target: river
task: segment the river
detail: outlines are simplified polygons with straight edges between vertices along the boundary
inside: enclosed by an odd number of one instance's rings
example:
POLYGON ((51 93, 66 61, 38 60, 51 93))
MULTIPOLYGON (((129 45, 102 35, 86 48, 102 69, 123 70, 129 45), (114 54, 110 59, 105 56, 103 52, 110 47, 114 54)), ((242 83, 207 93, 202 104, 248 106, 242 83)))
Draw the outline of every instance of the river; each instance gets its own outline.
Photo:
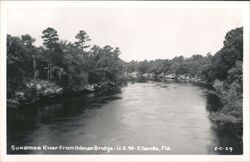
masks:
POLYGON ((110 94, 98 96, 75 96, 52 100, 45 102, 39 102, 17 109, 9 109, 7 116, 7 150, 8 154, 24 154, 28 153, 41 154, 143 154, 242 154, 242 144, 238 141, 225 133, 214 130, 208 116, 210 111, 216 108, 215 100, 207 95, 207 89, 188 83, 164 82, 150 82, 145 83, 129 83, 118 92, 110 94), (21 146, 61 146, 55 150, 16 150, 21 146), (71 146, 99 146, 103 149, 95 150, 66 150, 61 148, 71 146), (109 153, 104 146, 116 148, 109 153), (154 146, 161 149, 148 151, 147 148, 151 148, 154 146), (232 146, 233 150, 229 151, 224 148, 232 146), (215 150, 216 147, 223 147, 224 150, 215 150), (125 149, 121 151, 118 149, 125 149))

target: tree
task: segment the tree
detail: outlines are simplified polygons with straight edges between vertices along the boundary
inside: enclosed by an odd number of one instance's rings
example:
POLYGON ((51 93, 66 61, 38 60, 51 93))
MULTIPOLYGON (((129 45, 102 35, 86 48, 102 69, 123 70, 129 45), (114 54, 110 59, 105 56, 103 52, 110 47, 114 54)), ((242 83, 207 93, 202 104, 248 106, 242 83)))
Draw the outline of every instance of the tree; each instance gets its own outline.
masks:
POLYGON ((149 68, 149 64, 147 60, 143 60, 145 61, 140 62, 138 66, 138 69, 137 70, 143 74, 147 72, 149 68))
POLYGON ((32 62, 31 58, 29 54, 27 54, 27 48, 23 45, 25 44, 22 39, 19 38, 21 37, 10 36, 12 35, 7 35, 7 97, 9 98, 14 96, 16 91, 20 89, 25 86, 26 80, 27 80, 32 77, 32 67, 31 69, 32 62))
POLYGON ((216 53, 212 58, 211 68, 207 70, 206 74, 207 73, 210 73, 210 75, 208 75, 213 77, 213 79, 209 78, 206 79, 211 80, 212 83, 216 77, 217 78, 221 80, 225 80, 227 78, 228 74, 228 70, 232 68, 235 64, 237 61, 242 61, 243 57, 243 28, 241 27, 242 28, 237 28, 232 30, 227 33, 225 37, 224 44, 223 48, 216 53))
POLYGON ((107 82, 111 81, 114 82, 118 82, 120 77, 121 77, 123 70, 123 65, 121 60, 119 57, 120 52, 119 48, 114 48, 108 45, 102 48, 96 45, 95 45, 91 48, 90 55, 90 60, 89 62, 92 66, 93 67, 89 69, 89 82, 92 83, 107 82))
POLYGON ((211 68, 205 72, 209 74, 207 79, 210 79, 216 89, 217 93, 221 99, 222 105, 221 109, 215 113, 210 114, 210 118, 217 126, 221 130, 226 131, 231 134, 235 134, 237 137, 242 138, 243 123, 242 119, 243 115, 242 116, 243 94, 243 78, 242 67, 243 61, 242 63, 243 51, 243 27, 237 28, 232 30, 227 33, 225 39, 223 48, 214 55, 212 59, 211 68), (218 78, 222 84, 216 87, 216 80, 218 83, 218 78))
POLYGON ((89 36, 84 30, 80 30, 79 32, 75 37, 77 40, 78 41, 74 43, 84 52, 84 50, 90 47, 90 45, 87 45, 87 41, 88 42, 91 40, 89 36))
POLYGON ((83 89, 84 85, 88 84, 87 83, 88 76, 86 71, 82 66, 85 61, 83 57, 82 56, 80 49, 73 44, 74 43, 63 41, 62 42, 61 40, 60 45, 63 51, 63 54, 61 54, 62 58, 62 64, 61 66, 63 67, 61 71, 59 71, 59 80, 58 84, 62 86, 66 91, 79 91, 83 89))
POLYGON ((37 75, 36 66, 35 50, 35 46, 34 48, 33 44, 35 41, 36 40, 29 35, 30 34, 24 34, 26 35, 22 35, 21 38, 23 42, 28 54, 29 54, 32 59, 33 74, 33 78, 35 79, 37 75))
POLYGON ((54 28, 49 27, 43 31, 42 34, 43 34, 42 37, 44 41, 43 40, 43 45, 47 48, 48 60, 47 75, 47 79, 50 80, 52 76, 52 71, 53 67, 52 58, 54 56, 52 56, 55 50, 57 45, 58 45, 57 41, 59 40, 57 32, 54 28))

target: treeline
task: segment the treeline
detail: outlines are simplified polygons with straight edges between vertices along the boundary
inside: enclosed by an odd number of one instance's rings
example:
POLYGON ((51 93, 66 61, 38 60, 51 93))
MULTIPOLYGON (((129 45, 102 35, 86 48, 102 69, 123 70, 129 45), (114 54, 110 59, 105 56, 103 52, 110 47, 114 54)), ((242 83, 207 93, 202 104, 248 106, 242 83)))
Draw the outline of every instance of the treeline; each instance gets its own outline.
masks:
POLYGON ((220 98, 222 103, 222 107, 216 112, 210 114, 210 118, 220 130, 225 130, 229 133, 232 133, 242 138, 243 124, 243 63, 243 27, 237 28, 227 33, 224 41, 224 45, 222 49, 217 52, 213 57, 212 62, 209 69, 204 72, 205 77, 209 82, 213 83, 213 86, 216 90, 217 94, 220 98))
POLYGON ((208 56, 204 56, 197 54, 189 58, 186 58, 183 56, 174 57, 173 59, 160 59, 149 61, 146 60, 138 62, 139 61, 132 61, 127 64, 127 70, 129 73, 137 71, 138 72, 142 74, 147 73, 151 73, 157 75, 162 75, 173 74, 177 76, 180 75, 188 75, 193 77, 196 76, 202 76, 203 72, 210 68, 209 66, 210 66, 212 60, 212 56, 209 52, 207 55, 208 56))
POLYGON ((69 42, 64 40, 60 40, 58 33, 55 29, 49 27, 41 33, 43 40, 43 46, 38 47, 34 46, 35 39, 28 34, 23 35, 20 37, 7 35, 7 95, 8 99, 15 99, 21 96, 26 98, 37 93, 36 91, 43 91, 40 93, 53 93, 61 90, 69 92, 79 91, 83 90, 84 86, 91 84, 97 84, 106 83, 119 84, 122 82, 122 78, 124 67, 124 62, 119 58, 120 52, 119 48, 114 48, 108 45, 104 47, 101 47, 97 45, 90 45, 91 40, 88 34, 82 30, 75 35, 76 41, 74 42, 69 42))
POLYGON ((214 126, 220 130, 226 131, 242 138, 242 127, 243 119, 242 121, 243 87, 243 75, 242 71, 243 59, 243 27, 239 27, 230 31, 226 34, 224 42, 224 46, 213 56, 209 53, 205 56, 197 54, 192 56, 188 58, 184 58, 183 56, 176 57, 172 59, 160 59, 152 61, 148 61, 146 60, 138 62, 139 61, 132 61, 127 64, 127 71, 130 73, 137 71, 137 72, 142 74, 147 73, 152 73, 157 76, 161 76, 165 75, 172 74, 177 77, 180 75, 186 75, 186 76, 199 78, 201 80, 205 83, 213 87, 216 92, 216 95, 220 98, 222 106, 220 108, 217 112, 211 112, 209 117, 215 124, 214 126))

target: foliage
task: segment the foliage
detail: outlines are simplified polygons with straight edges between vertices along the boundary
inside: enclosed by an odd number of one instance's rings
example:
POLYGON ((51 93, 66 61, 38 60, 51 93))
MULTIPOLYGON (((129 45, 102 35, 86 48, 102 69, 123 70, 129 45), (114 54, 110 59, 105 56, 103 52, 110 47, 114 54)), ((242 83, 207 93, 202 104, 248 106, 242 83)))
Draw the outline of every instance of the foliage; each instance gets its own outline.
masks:
POLYGON ((119 83, 123 75, 124 62, 119 58, 120 52, 119 48, 114 48, 108 45, 102 48, 96 45, 92 46, 91 51, 85 51, 90 46, 86 44, 91 40, 87 33, 82 30, 76 35, 76 42, 71 42, 59 40, 58 32, 53 28, 49 27, 42 31, 43 45, 44 46, 38 47, 33 46, 34 38, 27 34, 20 37, 18 37, 7 35, 7 60, 8 98, 14 98, 17 91, 23 91, 27 89, 27 85, 32 79, 49 81, 63 87, 64 91, 82 91, 85 85, 92 83, 112 82, 119 83))
POLYGON ((74 43, 83 51, 85 51, 83 50, 90 47, 90 45, 87 45, 87 41, 88 42, 91 40, 89 36, 84 30, 80 30, 79 32, 75 37, 77 40, 78 41, 74 43))
POLYGON ((223 84, 221 85, 219 91, 218 89, 218 94, 221 99, 223 105, 221 109, 215 114, 210 115, 210 117, 216 124, 220 126, 220 129, 231 130, 231 133, 235 134, 241 138, 242 138, 242 130, 243 120, 242 122, 243 114, 243 109, 242 111, 243 103, 243 73, 242 69, 243 61, 242 63, 243 57, 243 27, 237 28, 227 33, 224 42, 224 46, 221 50, 217 52, 213 59, 212 64, 213 69, 212 74, 216 78, 220 79, 223 84), (232 127, 234 129, 228 129, 232 127))
POLYGON ((89 76, 89 81, 90 83, 107 82, 119 82, 119 79, 121 75, 122 77, 123 68, 123 64, 121 59, 119 58, 120 52, 119 48, 115 48, 115 49, 108 45, 102 48, 96 45, 95 45, 91 48, 90 57, 92 68, 90 71, 89 76))
POLYGON ((46 48, 51 50, 55 49, 58 39, 59 40, 57 32, 54 28, 49 27, 42 32, 43 36, 42 37, 44 40, 43 44, 46 48))
POLYGON ((212 82, 217 78, 221 80, 226 80, 228 75, 228 71, 233 67, 238 60, 241 61, 243 60, 243 28, 241 27, 242 28, 237 28, 232 30, 226 34, 225 40, 224 43, 224 47, 215 54, 212 59, 212 64, 211 62, 210 68, 205 71, 206 75, 206 79, 212 82))
POLYGON ((21 89, 25 84, 25 81, 30 78, 33 77, 33 73, 31 51, 29 50, 32 46, 31 44, 27 44, 27 40, 22 37, 22 39, 18 37, 12 37, 11 35, 7 35, 7 96, 10 97, 14 95, 13 91, 21 89))
POLYGON ((87 84, 87 73, 86 73, 84 68, 83 67, 84 62, 85 64, 85 59, 83 58, 82 51, 73 44, 69 42, 70 43, 65 42, 61 42, 60 45, 63 50, 63 54, 61 54, 62 60, 62 66, 57 68, 59 69, 58 70, 56 74, 58 75, 57 83, 62 86, 67 90, 77 91, 82 90, 84 85, 87 84))
POLYGON ((203 71, 209 67, 211 60, 211 56, 209 53, 207 56, 197 55, 194 55, 189 58, 185 58, 182 56, 176 57, 170 60, 168 59, 164 60, 162 59, 158 59, 153 61, 149 61, 145 60, 140 62, 136 61, 132 61, 127 64, 127 72, 132 73, 130 72, 137 71, 143 73, 152 73, 157 75, 164 74, 165 74, 186 75, 194 77, 195 76, 202 76, 203 71))
POLYGON ((54 28, 49 27, 42 32, 43 44, 46 48, 46 53, 48 56, 47 76, 48 81, 49 80, 53 79, 52 71, 54 70, 54 67, 53 67, 57 59, 56 58, 57 55, 56 50, 58 50, 58 45, 57 41, 59 40, 57 32, 54 28))

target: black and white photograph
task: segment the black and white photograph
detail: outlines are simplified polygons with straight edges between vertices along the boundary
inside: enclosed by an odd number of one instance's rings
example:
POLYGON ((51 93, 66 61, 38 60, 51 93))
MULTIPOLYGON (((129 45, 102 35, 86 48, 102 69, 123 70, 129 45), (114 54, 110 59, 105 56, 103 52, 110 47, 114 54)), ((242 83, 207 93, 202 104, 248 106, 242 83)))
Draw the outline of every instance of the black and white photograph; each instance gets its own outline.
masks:
POLYGON ((209 155, 231 157, 249 157, 249 105, 249 43, 249 34, 249 28, 247 24, 249 17, 249 8, 243 6, 250 2, 231 3, 236 5, 208 3, 200 7, 190 5, 186 7, 177 2, 173 7, 169 7, 168 2, 134 3, 98 3, 94 5, 86 2, 70 3, 64 5, 60 2, 36 2, 28 1, 22 4, 17 2, 5 2, 4 13, 5 26, 1 38, 5 43, 4 51, 5 75, 6 83, 4 83, 5 97, 1 113, 4 112, 5 120, 4 141, 4 149, 7 156, 22 155, 92 155, 177 155, 209 155))

